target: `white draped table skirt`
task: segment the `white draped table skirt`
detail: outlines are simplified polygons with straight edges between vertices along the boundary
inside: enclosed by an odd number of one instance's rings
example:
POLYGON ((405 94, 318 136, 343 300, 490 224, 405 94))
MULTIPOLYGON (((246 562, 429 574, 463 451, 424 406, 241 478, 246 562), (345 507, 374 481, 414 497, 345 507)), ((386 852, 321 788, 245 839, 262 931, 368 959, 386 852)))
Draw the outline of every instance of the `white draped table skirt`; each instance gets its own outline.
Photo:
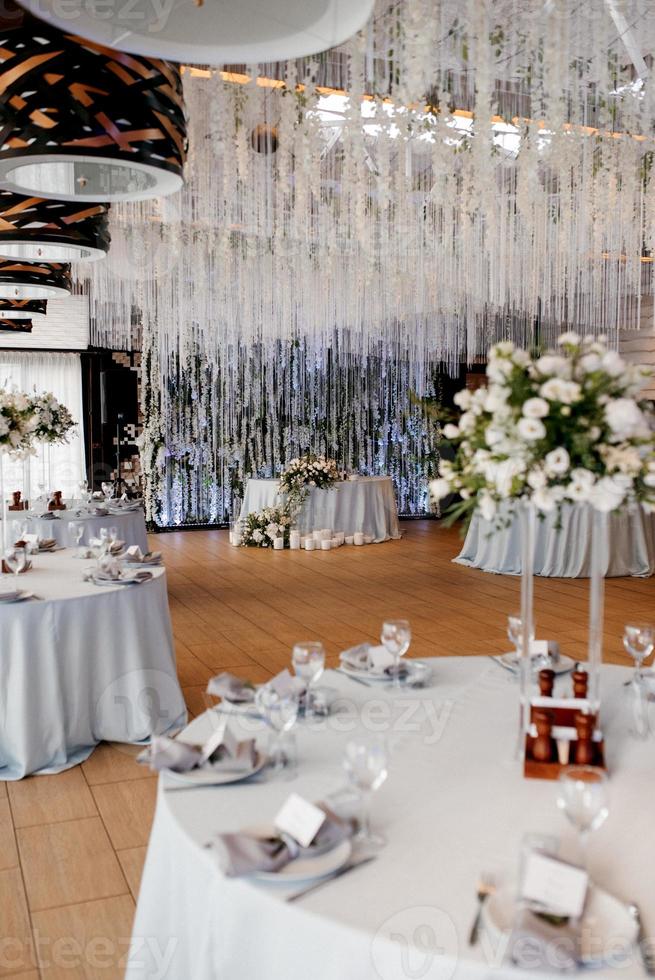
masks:
MULTIPOLYGON (((331 671, 324 679, 341 694, 340 713, 330 720, 295 726, 300 767, 294 780, 254 781, 224 787, 175 790, 163 775, 138 901, 127 980, 267 980, 272 977, 287 980, 473 980, 527 976, 503 964, 503 951, 485 935, 475 948, 467 943, 476 908, 475 888, 482 871, 492 871, 503 885, 516 879, 523 835, 532 832, 562 837, 561 855, 573 856, 576 835, 556 806, 556 783, 523 778, 517 765, 509 763, 516 737, 518 686, 513 677, 486 657, 434 659, 435 686, 415 691, 368 690, 331 671), (373 797, 372 828, 385 834, 388 843, 375 860, 290 905, 281 886, 224 878, 205 845, 215 834, 271 821, 291 791, 316 802, 345 784, 342 764, 345 742, 355 734, 380 730, 395 716, 389 739, 391 754, 388 780, 373 797)), ((605 889, 648 910, 652 904, 655 837, 652 826, 655 801, 651 742, 629 738, 629 700, 623 687, 629 669, 605 666, 601 678, 607 759, 611 775, 609 819, 590 839, 589 870, 605 889)), ((625 980, 644 976, 638 952, 619 971, 625 980)), ((209 711, 194 722, 195 736, 221 717, 209 711)), ((257 733, 257 722, 239 722, 241 733, 257 733)), ((568 692, 570 677, 557 682, 568 692)))
POLYGON ((164 569, 156 569, 152 580, 137 586, 97 586, 82 581, 83 571, 90 563, 58 553, 33 558, 34 569, 18 578, 20 586, 41 596, 44 600, 0 605, 0 779, 18 779, 35 772, 60 772, 86 759, 100 740, 137 743, 184 723, 187 713, 177 676, 164 569))
POLYGON ((30 530, 44 538, 54 538, 59 545, 68 548, 74 544, 69 528, 70 522, 79 522, 83 527, 84 531, 81 544, 88 545, 91 538, 97 538, 102 527, 116 526, 121 540, 128 546, 137 544, 145 554, 148 549, 147 534, 144 513, 141 509, 120 515, 110 514, 103 516, 90 515, 76 516, 73 511, 60 511, 55 518, 39 518, 28 512, 23 515, 19 512, 8 512, 8 523, 11 528, 12 521, 29 520, 30 530))
MULTIPOLYGON (((589 577, 591 568, 591 542, 592 512, 588 506, 564 504, 562 508, 561 529, 557 528, 556 514, 548 514, 536 521, 535 573, 542 576, 557 577, 589 577)), ((608 515, 609 549, 608 576, 649 576, 655 574, 655 514, 647 514, 641 507, 608 515)), ((509 526, 498 529, 493 522, 486 521, 476 512, 473 517, 462 549, 455 562, 499 574, 521 574, 521 534, 519 517, 508 512, 505 516, 509 526)))
MULTIPOLYGON (((356 480, 339 482, 329 489, 311 489, 296 522, 302 533, 310 533, 314 530, 327 528, 349 535, 360 532, 373 537, 376 543, 400 538, 400 532, 393 483, 390 477, 361 477, 356 480)), ((242 519, 251 513, 282 504, 282 498, 278 493, 279 479, 250 479, 247 483, 240 515, 242 519)))

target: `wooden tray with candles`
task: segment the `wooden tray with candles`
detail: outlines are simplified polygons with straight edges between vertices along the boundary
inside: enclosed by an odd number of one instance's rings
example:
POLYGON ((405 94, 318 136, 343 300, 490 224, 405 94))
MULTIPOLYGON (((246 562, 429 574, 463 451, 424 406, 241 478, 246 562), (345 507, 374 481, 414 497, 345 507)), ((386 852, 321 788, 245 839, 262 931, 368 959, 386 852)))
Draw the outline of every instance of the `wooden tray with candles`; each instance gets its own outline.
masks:
POLYGON ((524 774, 525 778, 557 779, 562 771, 569 765, 592 765, 605 769, 603 736, 598 724, 598 719, 591 709, 591 703, 587 697, 588 673, 580 669, 573 672, 573 689, 572 698, 553 697, 554 671, 546 669, 539 672, 540 694, 530 700, 530 730, 526 735, 524 774))

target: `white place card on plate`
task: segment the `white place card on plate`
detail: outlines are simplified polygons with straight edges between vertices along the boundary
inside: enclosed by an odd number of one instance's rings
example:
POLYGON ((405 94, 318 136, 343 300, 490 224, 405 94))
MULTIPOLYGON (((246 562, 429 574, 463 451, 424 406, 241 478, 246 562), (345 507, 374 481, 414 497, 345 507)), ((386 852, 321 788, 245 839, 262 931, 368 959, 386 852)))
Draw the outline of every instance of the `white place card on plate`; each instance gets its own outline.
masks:
POLYGON ((535 851, 528 855, 526 860, 522 886, 522 899, 538 904, 554 914, 578 918, 582 913, 588 886, 588 873, 580 868, 548 855, 535 851))
POLYGON ((368 654, 368 659, 369 663, 374 670, 378 672, 382 672, 394 664, 394 656, 388 652, 384 646, 379 645, 370 647, 368 654))
POLYGON ((291 836, 303 847, 308 847, 325 820, 326 816, 325 812, 296 793, 292 793, 285 802, 275 818, 275 826, 278 830, 291 836))

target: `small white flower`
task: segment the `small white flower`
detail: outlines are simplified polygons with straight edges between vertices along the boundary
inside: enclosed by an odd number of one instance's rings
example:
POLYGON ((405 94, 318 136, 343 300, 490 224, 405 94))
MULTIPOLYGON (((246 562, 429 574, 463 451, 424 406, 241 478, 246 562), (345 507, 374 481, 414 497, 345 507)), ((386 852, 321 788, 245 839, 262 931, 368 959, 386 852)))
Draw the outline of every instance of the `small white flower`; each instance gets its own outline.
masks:
POLYGON ((489 359, 512 354, 515 350, 515 344, 511 341, 501 341, 496 344, 489 350, 489 359))
POLYGON ((443 431, 444 438, 449 440, 457 438, 459 436, 460 432, 459 428, 453 424, 449 423, 444 426, 443 431))
POLYGON ((601 478, 592 489, 589 496, 589 501, 596 510, 607 513, 619 508, 623 502, 628 488, 619 476, 619 478, 610 476, 601 478))
POLYGON ((527 476, 526 481, 532 489, 537 490, 546 486, 547 482, 547 477, 543 469, 538 467, 529 472, 527 476))
POLYGON ((544 513, 552 512, 555 508, 557 503, 557 497, 552 488, 546 487, 542 487, 534 492, 531 499, 537 509, 544 513))
POLYGON ((264 537, 263 532, 259 529, 253 530, 252 536, 253 540, 258 543, 262 542, 264 537))
POLYGON ((599 354, 595 352, 590 352, 581 357, 578 362, 578 367, 583 374, 588 374, 599 370, 602 362, 599 354))
POLYGON ((578 345, 580 342, 580 337, 576 333, 572 331, 568 331, 560 335, 557 340, 558 345, 562 346, 569 345, 578 345))
POLYGON ((534 397, 526 400, 522 407, 522 413, 527 418, 542 418, 548 415, 549 409, 549 404, 544 398, 534 397))
POLYGON ((569 454, 564 447, 558 447, 546 454, 544 463, 547 474, 554 476, 559 476, 565 474, 568 470, 570 466, 570 459, 569 454))
POLYGON ((487 376, 491 381, 499 384, 503 384, 511 373, 514 366, 511 360, 503 359, 489 360, 486 371, 487 376))
POLYGON ((655 472, 648 472, 643 476, 643 481, 645 485, 652 488, 655 487, 655 472))
POLYGON ((454 396, 454 402, 461 410, 465 411, 471 406, 472 394, 469 389, 465 388, 457 392, 454 396))
POLYGON ((485 442, 490 447, 497 445, 504 437, 503 431, 490 424, 485 431, 485 442))
POLYGON ((616 351, 607 351, 602 358, 602 368, 612 377, 619 377, 625 370, 626 366, 625 362, 616 351))
POLYGON ((539 373, 547 376, 552 375, 563 379, 570 378, 572 369, 571 361, 560 355, 551 354, 549 355, 544 355, 537 360, 535 365, 539 373))
POLYGON ((460 433, 465 433, 473 431, 476 423, 475 415, 471 412, 466 412, 460 417, 459 424, 460 433))
POLYGON ((441 478, 430 481, 429 486, 430 492, 433 498, 437 502, 449 495, 452 491, 450 482, 446 479, 441 478))
POLYGON ((489 493, 484 490, 478 497, 477 505, 484 520, 491 521, 494 517, 496 513, 497 507, 496 503, 489 493))
POLYGON ((625 398, 620 398, 607 401, 605 407, 605 416, 607 423, 618 441, 628 440, 632 438, 646 438, 649 434, 649 429, 647 421, 642 411, 633 399, 625 398))
POLYGON ((582 393, 580 385, 576 382, 572 381, 568 381, 560 378, 552 378, 542 384, 540 388, 540 395, 549 401, 554 401, 569 405, 579 400, 582 393))
POLYGON ((521 418, 518 423, 517 429, 522 439, 529 442, 533 442, 545 437, 546 433, 546 429, 542 421, 538 419, 521 418))

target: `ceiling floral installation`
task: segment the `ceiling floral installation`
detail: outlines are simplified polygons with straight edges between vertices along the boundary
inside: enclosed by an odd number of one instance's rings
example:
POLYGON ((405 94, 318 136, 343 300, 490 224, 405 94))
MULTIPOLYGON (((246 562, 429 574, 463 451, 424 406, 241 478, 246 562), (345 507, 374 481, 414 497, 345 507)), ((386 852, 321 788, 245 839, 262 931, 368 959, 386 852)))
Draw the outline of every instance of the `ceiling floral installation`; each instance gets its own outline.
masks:
POLYGON ((93 269, 90 287, 96 343, 115 348, 144 347, 147 444, 158 458, 150 511, 163 523, 222 519, 245 475, 269 472, 300 451, 324 451, 365 472, 393 471, 404 512, 419 513, 426 507, 425 478, 410 478, 403 454, 426 472, 434 452, 410 403, 410 391, 429 395, 437 363, 456 371, 460 363, 484 356, 491 342, 507 337, 522 345, 549 341, 568 324, 583 333, 606 333, 614 344, 620 327, 638 327, 650 296, 655 214, 652 170, 655 100, 649 67, 655 47, 655 8, 644 0, 609 0, 571 5, 563 0, 410 0, 379 5, 368 28, 342 48, 302 62, 183 74, 191 140, 185 189, 172 198, 111 208, 112 251, 103 268, 93 269), (347 390, 354 406, 344 430, 341 394, 347 390))

